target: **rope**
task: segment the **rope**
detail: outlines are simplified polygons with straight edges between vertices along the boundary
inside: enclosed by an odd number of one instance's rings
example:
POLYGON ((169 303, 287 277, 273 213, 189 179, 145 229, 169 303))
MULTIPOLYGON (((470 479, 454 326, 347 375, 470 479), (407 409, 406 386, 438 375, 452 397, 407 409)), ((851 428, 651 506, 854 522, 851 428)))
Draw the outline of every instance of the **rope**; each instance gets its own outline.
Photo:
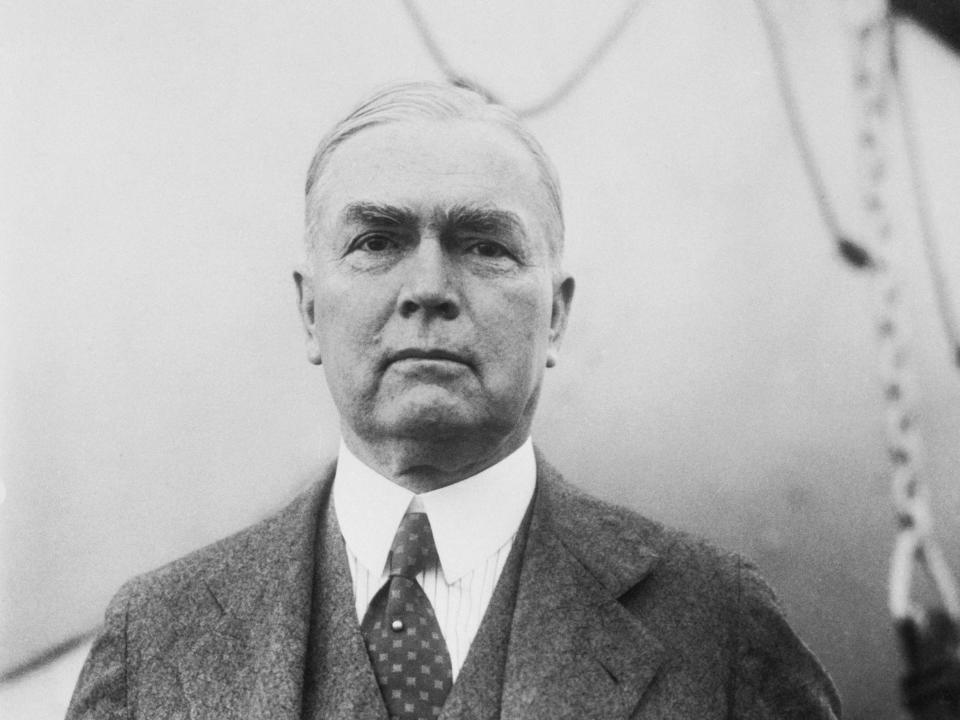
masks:
POLYGON ((34 656, 0 673, 0 686, 17 680, 54 662, 69 652, 95 637, 98 629, 93 629, 82 633, 71 636, 34 656))
MULTIPOLYGON (((585 57, 563 81, 541 99, 531 104, 512 108, 520 118, 528 118, 544 113, 552 109, 569 95, 600 62, 622 35, 642 5, 642 0, 630 0, 620 15, 585 57)), ((478 89, 492 99, 497 97, 481 85, 455 69, 440 46, 413 0, 402 0, 403 5, 412 21, 427 51, 445 78, 454 84, 478 89)))
POLYGON ((805 129, 785 56, 783 35, 765 0, 754 0, 769 48, 778 90, 788 120, 790 131, 814 196, 820 216, 835 242, 841 257, 854 267, 869 270, 874 264, 873 259, 868 251, 842 230, 835 210, 830 200, 824 180, 805 129))
POLYGON ((903 135, 910 171, 913 195, 915 200, 925 255, 933 286, 938 310, 945 335, 951 346, 954 364, 960 369, 960 326, 943 269, 943 262, 930 218, 928 196, 920 167, 919 154, 911 104, 900 66, 896 30, 892 28, 890 34, 891 65, 899 106, 903 135))

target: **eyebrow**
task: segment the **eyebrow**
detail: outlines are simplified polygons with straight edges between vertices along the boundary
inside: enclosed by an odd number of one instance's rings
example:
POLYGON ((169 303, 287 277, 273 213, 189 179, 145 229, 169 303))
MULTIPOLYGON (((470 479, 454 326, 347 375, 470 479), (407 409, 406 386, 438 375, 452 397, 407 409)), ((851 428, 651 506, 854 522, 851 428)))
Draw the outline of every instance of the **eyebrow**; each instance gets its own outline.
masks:
MULTIPOLYGON (((451 207, 439 210, 433 216, 432 221, 441 228, 442 232, 463 231, 493 236, 508 234, 526 237, 523 224, 518 215, 510 211, 479 205, 458 204, 451 207)), ((347 205, 341 213, 342 221, 347 224, 371 225, 393 227, 418 228, 421 223, 416 213, 410 208, 373 202, 361 201, 347 205)))
POLYGON ((522 237, 526 235, 520 218, 514 212, 483 206, 457 205, 451 208, 438 212, 435 219, 439 226, 447 230, 459 230, 494 236, 498 235, 511 234, 522 237))
POLYGON ((418 223, 415 212, 407 208, 370 202, 358 202, 349 204, 341 213, 342 222, 349 224, 357 224, 408 227, 416 227, 418 223))

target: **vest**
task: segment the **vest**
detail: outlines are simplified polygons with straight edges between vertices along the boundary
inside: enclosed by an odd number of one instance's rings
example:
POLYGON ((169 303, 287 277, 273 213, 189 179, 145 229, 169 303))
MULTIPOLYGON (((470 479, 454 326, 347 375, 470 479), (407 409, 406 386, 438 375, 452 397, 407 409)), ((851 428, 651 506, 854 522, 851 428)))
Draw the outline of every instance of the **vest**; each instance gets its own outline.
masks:
MULTIPOLYGON (((320 517, 315 544, 315 572, 304 687, 303 719, 310 720, 389 720, 360 632, 347 557, 332 501, 328 497, 320 517)), ((515 602, 531 513, 528 509, 484 616, 441 714, 440 720, 495 720, 499 718, 505 665, 515 602)))

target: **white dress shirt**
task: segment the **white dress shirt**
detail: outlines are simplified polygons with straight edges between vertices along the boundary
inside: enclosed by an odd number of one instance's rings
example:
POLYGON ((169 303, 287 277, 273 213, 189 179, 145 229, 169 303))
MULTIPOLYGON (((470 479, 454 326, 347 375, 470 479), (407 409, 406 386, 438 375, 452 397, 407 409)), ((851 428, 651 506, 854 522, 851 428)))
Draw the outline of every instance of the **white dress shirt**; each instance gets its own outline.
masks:
POLYGON ((493 466, 469 478, 440 489, 417 495, 390 481, 360 461, 341 441, 333 490, 334 507, 346 547, 355 596, 358 621, 362 621, 370 602, 389 577, 388 555, 397 527, 408 509, 428 514, 441 566, 424 572, 416 577, 434 608, 449 651, 455 681, 488 605, 534 491, 536 471, 532 442, 529 438, 521 447, 493 466))

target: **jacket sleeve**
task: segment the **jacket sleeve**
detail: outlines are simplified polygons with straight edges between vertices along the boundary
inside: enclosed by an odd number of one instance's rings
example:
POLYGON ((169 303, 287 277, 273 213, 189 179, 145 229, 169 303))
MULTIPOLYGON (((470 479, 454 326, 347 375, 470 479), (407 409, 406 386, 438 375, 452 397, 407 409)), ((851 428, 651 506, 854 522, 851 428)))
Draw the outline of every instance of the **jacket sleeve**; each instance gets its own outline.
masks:
POLYGON ((128 605, 127 594, 122 588, 110 603, 105 614, 105 620, 96 637, 81 672, 67 712, 66 720, 128 720, 132 718, 127 701, 127 627, 128 605))
POLYGON ((819 662, 788 625, 773 592, 757 573, 755 567, 746 561, 739 560, 738 615, 734 631, 737 638, 737 663, 732 676, 733 685, 730 697, 731 717, 761 720, 829 720, 841 718, 840 700, 832 682, 819 662))

